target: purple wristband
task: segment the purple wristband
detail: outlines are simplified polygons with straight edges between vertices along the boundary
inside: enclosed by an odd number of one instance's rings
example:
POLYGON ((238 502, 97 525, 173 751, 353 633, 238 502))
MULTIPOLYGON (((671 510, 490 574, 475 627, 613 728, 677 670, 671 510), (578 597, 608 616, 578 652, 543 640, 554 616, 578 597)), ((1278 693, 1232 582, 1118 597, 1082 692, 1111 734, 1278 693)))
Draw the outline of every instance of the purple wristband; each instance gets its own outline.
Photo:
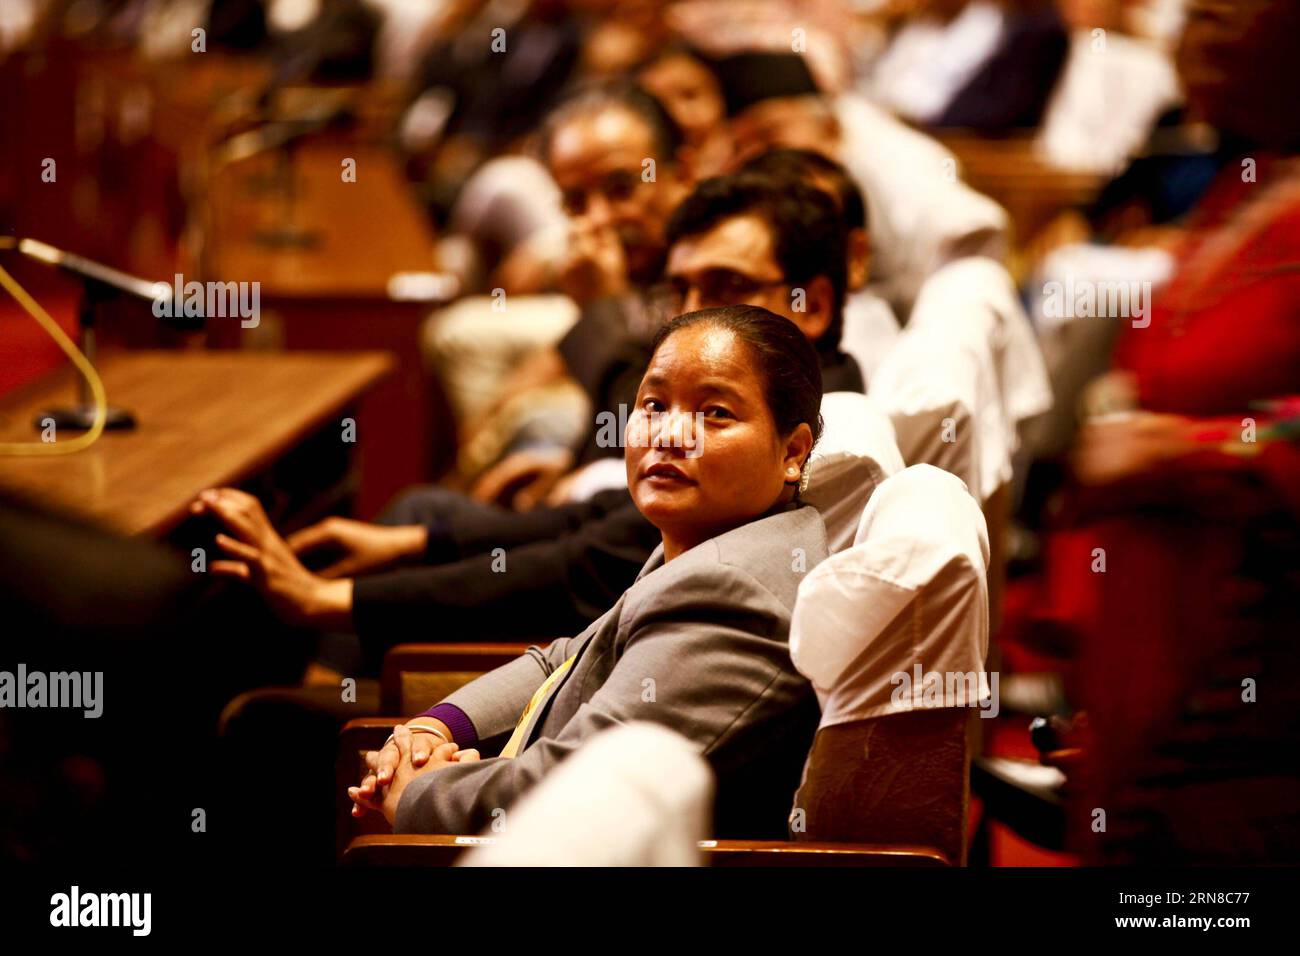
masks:
POLYGON ((446 725, 451 734, 452 740, 463 749, 477 745, 478 737, 474 725, 468 716, 457 706, 445 703, 441 703, 432 707, 419 715, 440 720, 446 725))

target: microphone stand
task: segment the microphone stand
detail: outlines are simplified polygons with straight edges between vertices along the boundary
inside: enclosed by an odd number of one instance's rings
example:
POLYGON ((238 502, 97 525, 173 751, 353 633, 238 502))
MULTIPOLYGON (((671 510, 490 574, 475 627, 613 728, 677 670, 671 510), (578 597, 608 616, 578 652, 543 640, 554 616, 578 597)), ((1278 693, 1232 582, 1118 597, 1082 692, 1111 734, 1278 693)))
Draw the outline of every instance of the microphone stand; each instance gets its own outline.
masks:
MULTIPOLYGON (((95 367, 97 354, 96 339, 97 313, 100 305, 115 294, 116 290, 94 278, 82 275, 83 287, 78 309, 78 346, 88 362, 95 367)), ((34 426, 41 431, 51 419, 57 430, 88 430, 93 426, 96 410, 85 376, 78 378, 78 400, 75 405, 58 407, 39 412, 34 419, 34 426)), ((128 430, 136 427, 136 418, 130 411, 110 405, 106 410, 104 430, 128 430)))
MULTIPOLYGON (((19 239, 14 246, 19 253, 76 276, 82 284, 82 295, 78 307, 79 347, 90 364, 94 367, 97 353, 96 329, 101 305, 115 296, 124 295, 130 298, 154 303, 162 296, 173 297, 167 283, 152 283, 102 264, 31 239, 19 239)), ((34 420, 35 427, 41 431, 52 419, 57 429, 89 430, 95 420, 95 409, 87 382, 82 378, 79 383, 77 404, 50 409, 39 413, 34 420)), ((125 409, 109 407, 106 414, 104 429, 125 430, 136 427, 135 415, 125 409)), ((177 319, 179 303, 174 301, 168 315, 173 317, 172 324, 179 328, 187 327, 188 323, 177 319)))
MULTIPOLYGON (((265 179, 254 181, 259 191, 278 195, 276 221, 255 231, 252 238, 255 244, 274 249, 304 249, 319 245, 321 234, 299 223, 299 196, 301 189, 297 160, 300 146, 313 136, 352 121, 352 115, 346 105, 346 98, 333 95, 307 109, 280 115, 267 107, 262 112, 262 123, 257 127, 230 135, 215 150, 214 171, 265 153, 273 154, 273 167, 265 179)), ((277 90, 273 87, 262 95, 269 102, 277 90)))

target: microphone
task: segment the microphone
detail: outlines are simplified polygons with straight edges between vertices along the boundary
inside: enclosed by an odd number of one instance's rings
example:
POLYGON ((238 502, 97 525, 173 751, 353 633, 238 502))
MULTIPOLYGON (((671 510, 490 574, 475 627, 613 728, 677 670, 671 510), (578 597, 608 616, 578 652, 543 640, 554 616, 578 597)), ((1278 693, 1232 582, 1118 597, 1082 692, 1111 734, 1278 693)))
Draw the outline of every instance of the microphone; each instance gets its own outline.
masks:
POLYGON ((78 255, 59 249, 41 241, 30 239, 20 239, 16 247, 19 252, 29 257, 56 267, 85 279, 89 279, 133 297, 154 302, 159 290, 154 287, 169 288, 165 283, 153 283, 78 255))
MULTIPOLYGON (((184 308, 176 308, 172 286, 164 282, 151 282, 34 239, 20 239, 11 245, 21 254, 76 276, 82 281, 83 291, 78 308, 79 348, 89 363, 95 364, 97 311, 100 304, 115 294, 152 303, 167 300, 170 306, 163 321, 171 327, 190 331, 202 328, 202 316, 186 316, 184 308)), ((96 418, 96 409, 87 380, 80 381, 77 405, 43 411, 36 416, 35 425, 41 430, 52 420, 59 429, 88 430, 96 418)), ((130 429, 136 425, 134 416, 127 410, 111 407, 106 410, 104 429, 130 429)))
MULTIPOLYGON (((130 298, 151 303, 169 300, 170 309, 153 311, 168 326, 181 331, 197 331, 203 328, 204 316, 186 315, 184 308, 179 308, 170 283, 159 281, 152 282, 37 240, 25 238, 17 241, 15 248, 19 253, 78 277, 85 285, 85 295, 96 303, 106 298, 105 290, 112 290, 130 298)), ((83 325, 95 325, 93 309, 84 309, 79 317, 83 325)))

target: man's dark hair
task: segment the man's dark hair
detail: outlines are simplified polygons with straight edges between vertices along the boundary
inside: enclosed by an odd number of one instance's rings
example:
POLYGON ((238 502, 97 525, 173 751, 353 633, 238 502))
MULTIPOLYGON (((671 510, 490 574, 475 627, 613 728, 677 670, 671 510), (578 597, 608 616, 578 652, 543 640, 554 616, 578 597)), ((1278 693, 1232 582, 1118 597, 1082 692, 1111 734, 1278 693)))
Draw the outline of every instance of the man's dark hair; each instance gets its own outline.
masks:
POLYGON ((844 166, 820 153, 811 150, 787 148, 776 148, 761 154, 744 165, 740 171, 761 173, 783 178, 798 179, 813 185, 813 180, 820 177, 832 183, 845 227, 849 231, 867 229, 868 223, 866 208, 861 191, 844 166))
POLYGON ((721 58, 714 66, 723 92, 728 116, 733 117, 759 102, 772 99, 819 95, 819 89, 803 56, 795 53, 743 52, 721 58))
POLYGON ((542 158, 549 156, 552 138, 558 128, 577 116, 593 114, 609 108, 621 108, 645 122, 653 137, 658 162, 670 165, 675 163, 682 140, 681 130, 661 102, 629 79, 614 79, 585 84, 576 88, 563 98, 544 120, 540 132, 540 147, 542 158))
POLYGON ((820 412, 823 386, 820 360, 813 346, 793 322, 764 308, 749 304, 699 310, 679 315, 660 327, 652 343, 652 354, 673 334, 682 329, 702 324, 730 330, 749 348, 764 384, 764 396, 779 433, 783 435, 789 434, 801 423, 807 422, 812 430, 814 446, 824 430, 820 412))
POLYGON ((837 350, 841 337, 847 280, 846 234, 838 207, 828 195, 798 179, 747 172, 705 179, 675 210, 668 223, 666 236, 669 247, 683 238, 703 234, 728 218, 752 214, 766 221, 772 235, 775 257, 786 283, 793 287, 804 286, 817 276, 827 276, 832 286, 832 314, 825 334, 814 344, 821 353, 837 350))

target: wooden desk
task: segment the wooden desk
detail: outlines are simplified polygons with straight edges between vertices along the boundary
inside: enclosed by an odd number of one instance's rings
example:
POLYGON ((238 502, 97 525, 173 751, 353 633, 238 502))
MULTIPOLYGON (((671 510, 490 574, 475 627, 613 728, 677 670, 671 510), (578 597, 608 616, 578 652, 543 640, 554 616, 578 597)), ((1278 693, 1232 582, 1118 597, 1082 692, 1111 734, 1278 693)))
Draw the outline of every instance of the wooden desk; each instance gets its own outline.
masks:
MULTIPOLYGON (((439 385, 422 367, 418 339, 421 323, 437 302, 393 299, 388 284, 394 273, 433 271, 434 232, 387 141, 400 99, 382 81, 346 90, 282 90, 271 109, 295 112, 279 100, 344 96, 359 120, 354 126, 311 135, 292 150, 295 221, 314 235, 312 245, 269 246, 258 237, 283 221, 286 195, 274 182, 283 157, 267 153, 225 164, 218 142, 261 121, 250 112, 270 76, 266 65, 216 52, 153 64, 123 50, 59 40, 44 50, 17 54, 0 62, 0 232, 32 236, 151 279, 261 282, 262 325, 243 330, 237 322, 209 321, 208 345, 271 350, 389 351, 398 359, 396 370, 375 388, 364 430, 375 439, 358 499, 358 514, 372 517, 403 487, 434 478, 455 460, 455 427, 439 385), (57 160, 57 181, 33 189, 44 157, 57 160), (356 159, 356 182, 343 182, 341 160, 356 159)), ((147 314, 139 325, 106 321, 100 341, 153 349, 170 344, 147 314)))
MULTIPOLYGON (((314 441, 347 463, 355 446, 343 442, 341 419, 394 365, 386 353, 306 353, 174 352, 152 351, 106 355, 100 369, 110 403, 132 409, 139 423, 134 431, 105 433, 93 446, 81 452, 49 457, 0 457, 0 485, 55 508, 76 513, 121 533, 163 536, 179 526, 196 494, 209 486, 249 484, 280 469, 289 484, 319 479, 306 461, 300 469, 283 469, 284 460, 314 441)), ((0 400, 0 442, 40 441, 32 423, 37 412, 73 399, 73 375, 66 368, 0 400)), ((363 428, 357 428, 357 445, 366 440, 363 428)))
POLYGON ((388 299, 388 282, 396 272, 431 272, 434 267, 434 237, 423 211, 419 209, 390 150, 343 137, 320 134, 293 150, 290 172, 276 169, 277 156, 265 154, 215 170, 209 182, 207 230, 199 269, 206 278, 258 280, 265 298, 325 299, 330 298, 388 299), (294 224, 308 233, 309 245, 273 246, 259 242, 259 235, 283 224, 289 202, 283 191, 289 187, 297 194, 291 206, 294 224), (356 161, 356 182, 343 182, 341 162, 346 157, 356 161))

